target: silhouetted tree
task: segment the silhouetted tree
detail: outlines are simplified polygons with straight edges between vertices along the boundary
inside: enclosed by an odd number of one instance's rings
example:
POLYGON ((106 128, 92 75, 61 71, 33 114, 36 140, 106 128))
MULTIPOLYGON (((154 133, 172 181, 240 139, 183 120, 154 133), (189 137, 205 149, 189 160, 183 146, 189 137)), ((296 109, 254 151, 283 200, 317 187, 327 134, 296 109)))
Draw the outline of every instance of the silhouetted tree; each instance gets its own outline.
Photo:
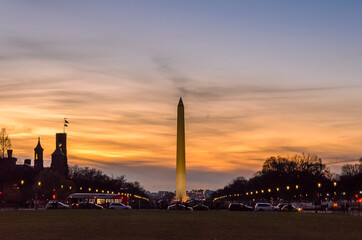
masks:
POLYGON ((3 159, 5 156, 5 154, 8 149, 11 149, 11 141, 6 132, 6 129, 4 128, 2 128, 0 134, 0 155, 3 159))
POLYGON ((74 182, 77 189, 77 191, 86 192, 90 189, 93 191, 97 189, 99 192, 103 191, 107 192, 108 191, 117 193, 119 192, 135 194, 141 196, 147 196, 146 192, 140 184, 139 182, 127 182, 124 176, 120 176, 115 178, 108 176, 101 171, 97 169, 85 167, 85 168, 80 167, 76 166, 69 167, 69 175, 70 179, 74 182))
POLYGON ((361 191, 362 181, 362 158, 360 158, 359 163, 360 164, 347 164, 342 166, 342 173, 340 177, 339 186, 340 190, 341 188, 345 194, 346 198, 352 198, 361 191))
POLYGON ((57 200, 62 200, 66 198, 70 194, 74 192, 74 182, 70 180, 63 175, 55 171, 49 169, 43 171, 39 173, 35 182, 34 183, 33 188, 35 192, 35 198, 38 198, 40 200, 48 200, 53 199, 53 195, 57 200))
POLYGON ((342 169, 342 176, 353 176, 358 175, 361 171, 360 166, 362 165, 358 164, 353 164, 355 165, 349 164, 345 164, 347 165, 343 165, 341 171, 342 169))
POLYGON ((291 157, 273 156, 268 158, 264 163, 261 171, 257 172, 254 176, 247 181, 247 180, 241 177, 236 179, 222 189, 217 190, 212 196, 214 198, 218 196, 223 196, 229 200, 233 200, 268 199, 266 200, 279 198, 288 199, 297 199, 312 198, 316 195, 322 192, 326 192, 331 185, 330 177, 332 176, 321 159, 315 155, 307 154, 298 154, 291 157))

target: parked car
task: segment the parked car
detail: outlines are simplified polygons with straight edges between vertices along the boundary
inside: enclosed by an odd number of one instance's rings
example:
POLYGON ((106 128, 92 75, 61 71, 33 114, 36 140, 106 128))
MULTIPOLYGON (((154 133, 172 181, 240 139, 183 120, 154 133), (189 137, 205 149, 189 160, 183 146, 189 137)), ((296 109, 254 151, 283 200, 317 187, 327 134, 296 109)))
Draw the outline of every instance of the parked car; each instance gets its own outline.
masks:
POLYGON ((209 207, 205 205, 195 205, 192 207, 194 211, 208 211, 209 209, 209 207))
POLYGON ((300 212, 302 209, 295 206, 296 205, 290 204, 288 204, 284 206, 281 208, 282 213, 283 212, 300 212))
POLYGON ((272 204, 268 203, 257 203, 255 206, 255 211, 277 211, 277 210, 272 204))
POLYGON ((290 203, 279 203, 275 208, 276 210, 281 211, 281 209, 285 206, 289 204, 290 203))
POLYGON ((128 210, 133 208, 130 206, 128 206, 122 203, 116 203, 114 202, 109 204, 109 209, 117 209, 121 210, 123 209, 128 210))
POLYGON ((253 208, 249 206, 245 205, 241 203, 230 203, 228 207, 229 211, 253 211, 253 208))
POLYGON ((55 201, 51 200, 53 201, 49 201, 46 205, 46 209, 70 209, 70 206, 61 202, 55 201))
POLYGON ((168 208, 166 209, 171 210, 186 210, 193 211, 193 208, 191 207, 186 207, 185 205, 181 204, 177 204, 179 203, 168 206, 168 208))
POLYGON ((103 207, 97 204, 90 202, 80 202, 78 205, 78 209, 103 209, 103 207))
POLYGON ((315 206, 314 206, 313 202, 305 202, 307 203, 302 203, 301 206, 302 209, 305 210, 315 210, 315 206))

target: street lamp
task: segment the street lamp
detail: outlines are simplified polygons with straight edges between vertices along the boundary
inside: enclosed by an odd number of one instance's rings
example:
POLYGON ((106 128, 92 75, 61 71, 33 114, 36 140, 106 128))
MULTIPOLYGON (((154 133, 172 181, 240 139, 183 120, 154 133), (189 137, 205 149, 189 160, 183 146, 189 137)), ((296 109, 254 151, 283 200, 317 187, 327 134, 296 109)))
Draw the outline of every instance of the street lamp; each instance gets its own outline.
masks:
POLYGON ((337 182, 335 182, 333 184, 335 188, 337 186, 337 182))
POLYGON ((294 187, 297 189, 300 187, 297 185, 294 187))
POLYGON ((41 182, 39 180, 38 184, 39 188, 41 186, 41 182))
POLYGON ((279 188, 276 188, 277 191, 279 191, 279 188))
POLYGON ((318 183, 318 188, 320 188, 321 187, 321 183, 318 183))
POLYGON ((24 180, 21 180, 21 185, 23 185, 24 184, 24 180))
POLYGON ((291 188, 288 186, 285 188, 288 190, 291 188))

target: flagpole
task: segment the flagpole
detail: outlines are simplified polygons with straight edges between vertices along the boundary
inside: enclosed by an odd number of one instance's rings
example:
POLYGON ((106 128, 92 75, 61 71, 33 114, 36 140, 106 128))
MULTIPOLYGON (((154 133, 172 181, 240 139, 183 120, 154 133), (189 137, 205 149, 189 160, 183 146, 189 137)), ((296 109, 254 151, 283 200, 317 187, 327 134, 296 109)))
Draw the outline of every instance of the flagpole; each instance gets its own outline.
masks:
POLYGON ((64 124, 63 129, 64 127, 64 134, 65 132, 65 127, 68 127, 69 121, 68 123, 67 118, 64 118, 64 124))

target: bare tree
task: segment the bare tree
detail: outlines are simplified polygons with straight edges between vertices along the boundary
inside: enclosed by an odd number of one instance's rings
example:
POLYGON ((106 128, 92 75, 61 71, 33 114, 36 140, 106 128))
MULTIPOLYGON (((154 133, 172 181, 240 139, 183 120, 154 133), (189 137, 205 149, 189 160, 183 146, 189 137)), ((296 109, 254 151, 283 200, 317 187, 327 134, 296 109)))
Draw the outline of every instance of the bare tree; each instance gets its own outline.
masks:
POLYGON ((6 132, 6 128, 2 128, 0 134, 0 155, 3 159, 5 156, 5 152, 12 147, 10 138, 8 136, 6 132))

